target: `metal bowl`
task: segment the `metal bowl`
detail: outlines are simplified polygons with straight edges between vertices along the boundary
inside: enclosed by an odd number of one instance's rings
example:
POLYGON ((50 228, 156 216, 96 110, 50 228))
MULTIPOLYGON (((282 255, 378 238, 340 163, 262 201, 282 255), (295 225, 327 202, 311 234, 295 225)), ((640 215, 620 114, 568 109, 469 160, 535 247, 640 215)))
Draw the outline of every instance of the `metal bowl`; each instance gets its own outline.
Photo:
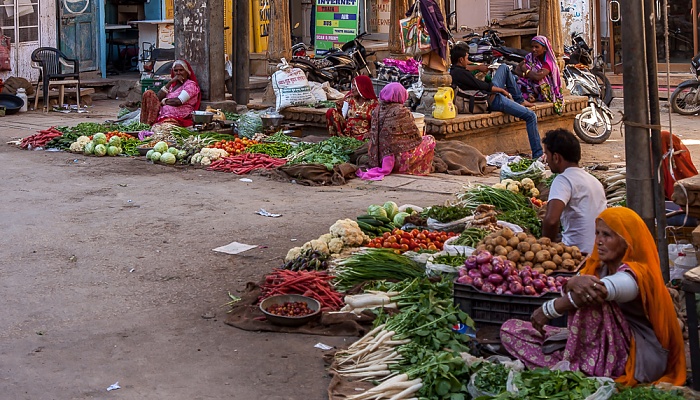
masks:
POLYGON ((277 296, 272 296, 262 301, 259 306, 262 312, 271 323, 282 326, 301 326, 318 317, 320 313, 321 306, 319 302, 312 298, 300 295, 275 295, 277 296), (282 304, 288 302, 305 302, 311 310, 315 310, 312 314, 296 317, 292 317, 276 315, 268 312, 265 310, 270 306, 276 304, 282 304))
POLYGON ((282 115, 269 115, 263 114, 261 116, 263 128, 277 128, 281 125, 284 118, 282 115))
POLYGON ((6 115, 16 114, 24 104, 24 100, 17 96, 10 94, 0 94, 0 105, 5 106, 6 111, 5 112, 6 115))
POLYGON ((194 111, 191 113, 193 120, 194 124, 207 124, 211 123, 213 119, 214 113, 206 111, 194 111))

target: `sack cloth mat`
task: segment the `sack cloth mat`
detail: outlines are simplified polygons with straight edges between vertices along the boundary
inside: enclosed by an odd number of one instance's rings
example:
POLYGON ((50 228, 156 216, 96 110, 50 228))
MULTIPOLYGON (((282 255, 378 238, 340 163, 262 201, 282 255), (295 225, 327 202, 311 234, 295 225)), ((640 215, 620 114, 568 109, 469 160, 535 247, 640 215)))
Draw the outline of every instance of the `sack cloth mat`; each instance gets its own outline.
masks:
POLYGON ((494 171, 496 168, 487 165, 486 158, 479 150, 469 145, 459 141, 438 141, 435 148, 435 154, 433 162, 433 168, 434 172, 445 173, 452 175, 483 175, 494 171))
POLYGON ((355 178, 355 173, 357 166, 347 163, 343 163, 334 166, 332 170, 328 170, 323 164, 303 164, 285 165, 272 170, 255 170, 252 174, 262 176, 281 181, 294 181, 299 184, 307 186, 338 186, 346 184, 348 180, 355 178))
POLYGON ((265 316, 259 308, 258 299, 262 293, 259 284, 248 282, 239 302, 235 304, 225 321, 226 324, 243 330, 321 335, 328 336, 354 336, 361 337, 371 330, 375 316, 371 312, 363 313, 358 316, 351 313, 332 313, 322 312, 320 318, 301 326, 295 327, 278 326, 264 319, 265 316))

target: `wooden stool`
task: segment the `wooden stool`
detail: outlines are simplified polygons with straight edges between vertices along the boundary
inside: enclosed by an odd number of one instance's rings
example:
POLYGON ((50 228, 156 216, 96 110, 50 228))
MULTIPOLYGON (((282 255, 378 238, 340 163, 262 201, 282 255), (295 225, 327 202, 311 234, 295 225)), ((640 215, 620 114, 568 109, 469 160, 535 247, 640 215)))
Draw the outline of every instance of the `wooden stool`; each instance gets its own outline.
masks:
MULTIPOLYGON (((54 81, 50 81, 48 86, 50 91, 51 86, 59 86, 59 106, 62 107, 64 103, 65 97, 65 85, 72 85, 76 86, 76 104, 79 110, 80 108, 80 80, 56 80, 54 81)), ((42 95, 44 98, 44 112, 48 112, 49 98, 49 93, 43 93, 42 89, 42 95)), ((39 91, 37 87, 37 93, 35 94, 34 105, 34 109, 36 110, 38 106, 38 100, 39 98, 38 93, 39 91)))

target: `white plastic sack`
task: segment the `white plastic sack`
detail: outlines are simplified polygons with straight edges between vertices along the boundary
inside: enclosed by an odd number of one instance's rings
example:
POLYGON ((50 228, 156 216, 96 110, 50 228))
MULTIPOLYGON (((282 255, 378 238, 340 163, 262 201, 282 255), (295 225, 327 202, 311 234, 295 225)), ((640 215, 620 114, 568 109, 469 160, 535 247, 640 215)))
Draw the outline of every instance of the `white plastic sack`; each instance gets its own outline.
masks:
POLYGON ((459 239, 459 236, 455 236, 451 238, 444 242, 443 247, 444 252, 450 255, 464 255, 469 256, 476 250, 470 246, 456 245, 452 245, 455 241, 459 239))
POLYGON ((317 102, 324 101, 328 100, 327 97, 326 93, 321 83, 315 82, 308 82, 311 90, 311 93, 317 102))
POLYGON ((343 93, 330 86, 331 85, 327 82, 322 83, 322 87, 326 95, 328 101, 329 100, 339 100, 344 98, 345 96, 343 93))
MULTIPOLYGON (((588 379, 593 379, 599 382, 601 385, 598 390, 583 400, 608 400, 616 391, 615 383, 612 379, 604 377, 591 377, 588 379)), ((520 392, 514 382, 514 378, 517 374, 511 369, 506 386, 508 392, 516 395, 520 392)), ((561 361, 550 368, 551 370, 568 371, 570 370, 570 365, 568 361, 561 361)))
POLYGON ((545 165, 541 161, 537 160, 530 165, 527 170, 519 172, 513 172, 508 165, 509 164, 505 164, 501 167, 500 176, 501 180, 507 179, 511 179, 521 181, 522 179, 529 178, 533 180, 536 183, 543 180, 545 177, 545 165))
POLYGON ((426 262, 426 274, 429 276, 438 275, 442 273, 454 274, 458 274, 460 267, 456 267, 444 264, 436 263, 435 264, 434 259, 439 256, 449 254, 444 251, 436 253, 430 255, 426 262))
POLYGON ((472 216, 468 216, 461 219, 454 221, 444 223, 439 221, 432 218, 427 218, 427 224, 428 228, 432 230, 445 231, 458 232, 462 232, 470 221, 475 218, 472 216))
POLYGON ((487 165, 499 167, 499 168, 509 163, 513 163, 517 162, 521 160, 521 156, 510 156, 503 152, 499 152, 489 155, 487 155, 486 158, 487 165))
POLYGON ((411 209, 414 211, 419 213, 423 211, 423 207, 418 206, 410 204, 405 204, 398 207, 400 213, 401 212, 406 212, 406 210, 410 208, 411 209))
POLYGON ((316 103, 316 101, 312 93, 306 76, 302 70, 298 68, 293 68, 287 63, 285 59, 282 59, 282 63, 278 66, 279 70, 274 73, 271 78, 272 85, 276 98, 276 110, 280 111, 286 108, 294 106, 303 106, 316 103))

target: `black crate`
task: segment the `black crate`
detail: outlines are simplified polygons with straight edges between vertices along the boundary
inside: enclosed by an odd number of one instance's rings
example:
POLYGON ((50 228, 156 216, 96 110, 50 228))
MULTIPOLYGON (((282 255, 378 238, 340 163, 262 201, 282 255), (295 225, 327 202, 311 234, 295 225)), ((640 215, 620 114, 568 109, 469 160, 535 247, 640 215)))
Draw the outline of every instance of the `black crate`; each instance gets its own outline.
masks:
MULTIPOLYGON (((485 326, 499 326, 507 320, 514 319, 529 321, 533 312, 545 302, 561 296, 554 293, 548 293, 538 297, 515 295, 500 295, 482 292, 470 285, 461 284, 454 282, 454 300, 461 310, 468 314, 475 323, 476 329, 485 326)), ((566 315, 549 322, 551 326, 566 327, 566 315)))

